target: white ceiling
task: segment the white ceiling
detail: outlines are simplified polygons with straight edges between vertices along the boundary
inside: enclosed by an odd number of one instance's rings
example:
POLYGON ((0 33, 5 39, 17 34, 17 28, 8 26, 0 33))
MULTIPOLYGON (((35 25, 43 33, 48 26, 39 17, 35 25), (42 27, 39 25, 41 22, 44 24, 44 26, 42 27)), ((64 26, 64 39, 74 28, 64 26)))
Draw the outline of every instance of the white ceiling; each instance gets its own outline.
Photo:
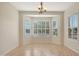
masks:
MULTIPOLYGON (((40 2, 10 2, 10 4, 12 4, 17 10, 22 11, 38 11, 38 9, 40 2)), ((44 3, 44 7, 48 8, 47 9, 47 11, 64 11, 73 4, 75 3, 71 2, 42 2, 44 3)))

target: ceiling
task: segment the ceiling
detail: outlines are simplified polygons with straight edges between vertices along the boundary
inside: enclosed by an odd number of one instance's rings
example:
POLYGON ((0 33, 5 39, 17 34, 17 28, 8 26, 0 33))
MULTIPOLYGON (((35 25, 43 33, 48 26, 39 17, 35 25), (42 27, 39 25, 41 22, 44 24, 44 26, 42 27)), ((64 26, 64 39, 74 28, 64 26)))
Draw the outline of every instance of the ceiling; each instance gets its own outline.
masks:
MULTIPOLYGON (((47 8, 47 11, 64 11, 68 8, 73 4, 75 3, 73 2, 43 2, 44 7, 47 8)), ((40 2, 10 2, 10 4, 14 6, 17 10, 22 11, 38 11, 38 9, 40 2)))

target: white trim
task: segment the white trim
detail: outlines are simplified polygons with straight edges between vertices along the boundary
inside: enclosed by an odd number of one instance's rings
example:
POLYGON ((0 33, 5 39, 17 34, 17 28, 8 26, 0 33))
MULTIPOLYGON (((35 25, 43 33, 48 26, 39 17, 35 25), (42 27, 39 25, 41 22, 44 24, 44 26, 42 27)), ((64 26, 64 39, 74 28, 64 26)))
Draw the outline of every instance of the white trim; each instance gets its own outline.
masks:
POLYGON ((0 56, 4 56, 11 51, 17 47, 18 46, 11 48, 8 50, 2 53, 0 56))
POLYGON ((66 45, 65 44, 66 47, 75 52, 79 54, 79 51, 76 50, 66 45))

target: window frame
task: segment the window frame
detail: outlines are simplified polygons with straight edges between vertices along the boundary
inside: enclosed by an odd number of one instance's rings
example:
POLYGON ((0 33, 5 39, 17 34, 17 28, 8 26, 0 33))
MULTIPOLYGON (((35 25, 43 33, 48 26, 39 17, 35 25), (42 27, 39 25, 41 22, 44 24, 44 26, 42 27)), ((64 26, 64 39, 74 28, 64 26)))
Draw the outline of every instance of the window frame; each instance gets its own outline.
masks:
POLYGON ((58 21, 59 19, 54 19, 52 20, 52 35, 53 35, 53 37, 57 37, 58 36, 58 30, 60 30, 58 29, 59 21, 58 21), (55 25, 54 25, 54 22, 55 22, 55 25), (54 27, 55 26, 55 27, 54 27))
MULTIPOLYGON (((33 32, 34 37, 36 35, 37 36, 41 35, 39 36, 43 36, 44 35, 45 36, 50 34, 50 27, 46 28, 46 23, 47 21, 49 24, 50 20, 40 20, 41 22, 40 26, 41 24, 41 28, 38 27, 38 24, 39 20, 35 21, 37 22, 37 28, 34 28, 34 22, 33 24, 33 28, 32 26, 33 32), (34 30, 35 29, 37 29, 37 33, 35 35, 34 30), (49 33, 47 34, 46 35, 46 30, 49 30, 49 33), (42 23, 44 22, 44 25, 45 27, 42 27, 42 23), (38 30, 41 30, 41 33, 38 33, 38 30), (44 32, 42 31, 45 30, 44 32)), ((47 25, 50 26, 50 24, 47 25)))
POLYGON ((31 34, 31 22, 27 17, 24 21, 24 30, 25 36, 30 36, 31 34), (25 31, 28 30, 29 30, 29 33, 25 31), (25 23, 30 23, 28 25, 25 23), (26 22, 27 21, 29 22, 26 22), (28 29, 28 27, 29 27, 29 28, 28 29))
MULTIPOLYGON (((68 29, 71 28, 69 27, 71 26, 70 23, 70 17, 78 17, 76 18, 77 20, 77 30, 75 35, 74 30, 71 31, 71 35, 69 34, 69 30, 68 30, 68 36, 69 39, 73 39, 77 40, 78 38, 78 32, 79 22, 78 24, 79 20, 78 21, 79 17, 79 12, 75 13, 69 16, 68 19, 68 29), (74 38, 75 36, 76 34, 76 38, 74 38), (69 35, 71 36, 70 38, 69 35)), ((72 19, 72 23, 73 23, 72 26, 72 28, 73 30, 74 27, 73 26, 76 26, 74 25, 73 25, 74 24, 73 22, 74 19, 72 19)))

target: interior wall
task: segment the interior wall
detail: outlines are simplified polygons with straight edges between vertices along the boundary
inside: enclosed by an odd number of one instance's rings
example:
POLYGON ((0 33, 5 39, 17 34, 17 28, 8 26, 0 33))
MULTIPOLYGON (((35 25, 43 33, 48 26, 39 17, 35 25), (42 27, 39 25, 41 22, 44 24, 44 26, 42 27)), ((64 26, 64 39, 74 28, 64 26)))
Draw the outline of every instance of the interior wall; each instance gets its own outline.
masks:
MULTIPOLYGON (((78 36, 78 39, 77 40, 69 39, 68 38, 68 34, 67 36, 68 32, 67 28, 68 30, 68 24, 67 26, 68 22, 68 17, 72 15, 73 14, 78 12, 79 14, 79 3, 76 3, 73 5, 65 11, 64 16, 65 22, 64 20, 65 26, 64 27, 65 31, 64 35, 65 39, 64 42, 65 46, 66 46, 76 52, 79 53, 79 35, 78 36)), ((79 22, 78 20, 78 35, 79 34, 79 22)), ((79 20, 79 18, 77 19, 79 20)))
POLYGON ((24 45, 23 40, 23 17, 19 12, 19 47, 24 45))
MULTIPOLYGON (((60 21, 61 25, 60 23, 59 34, 58 33, 59 37, 60 38, 56 38, 52 39, 52 43, 57 44, 63 44, 64 36, 63 37, 64 33, 64 29, 63 31, 64 27, 64 23, 63 19, 64 21, 63 16, 64 13, 62 12, 57 12, 53 11, 55 12, 50 11, 52 12, 47 12, 41 15, 47 15, 45 14, 50 15, 59 15, 60 17, 60 21), (57 41, 57 42, 56 43, 56 41, 57 41)), ((27 11, 23 11, 25 12, 20 11, 19 14, 20 14, 19 18, 20 16, 20 29, 21 27, 20 32, 20 39, 21 37, 20 41, 21 43, 19 44, 24 44, 22 42, 25 40, 27 42, 26 38, 24 37, 23 30, 23 22, 24 18, 22 17, 29 15, 39 15, 39 13, 35 12, 27 11)), ((27 43, 26 42, 26 44, 27 44, 27 43)))
POLYGON ((12 6, 8 3, 2 3, 1 1, 0 6, 0 55, 4 55, 10 51, 11 50, 17 47, 18 45, 19 35, 19 31, 18 33, 19 29, 18 23, 19 25, 18 20, 18 11, 12 6))

